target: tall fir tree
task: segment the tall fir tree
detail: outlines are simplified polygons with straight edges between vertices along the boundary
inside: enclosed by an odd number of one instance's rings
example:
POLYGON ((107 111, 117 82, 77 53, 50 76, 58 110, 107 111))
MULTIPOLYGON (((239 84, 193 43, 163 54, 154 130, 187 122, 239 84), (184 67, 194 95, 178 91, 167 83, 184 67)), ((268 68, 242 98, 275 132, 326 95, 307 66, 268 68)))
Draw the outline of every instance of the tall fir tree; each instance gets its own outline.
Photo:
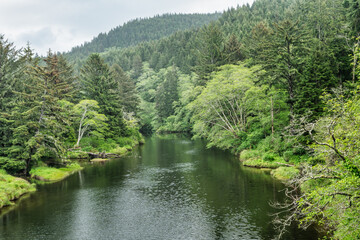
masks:
POLYGON ((174 108, 173 104, 174 102, 179 100, 178 91, 178 75, 176 71, 175 67, 174 67, 166 73, 165 77, 165 81, 158 87, 155 98, 156 104, 155 110, 156 108, 158 115, 160 121, 164 121, 169 116, 174 114, 174 108))
POLYGON ((4 36, 0 34, 0 156, 4 154, 3 149, 9 145, 10 137, 12 133, 7 118, 8 113, 12 106, 16 104, 16 98, 13 92, 18 90, 23 73, 25 64, 25 59, 22 55, 22 53, 20 50, 16 50, 13 44, 6 40, 4 36))
POLYGON ((99 113, 104 114, 108 120, 109 131, 106 132, 106 137, 115 138, 115 137, 124 136, 129 134, 128 129, 123 118, 123 114, 120 94, 119 83, 114 78, 108 66, 100 56, 99 54, 91 54, 81 70, 80 81, 80 89, 83 99, 89 99, 96 100, 100 106, 99 113))
POLYGON ((16 105, 11 110, 8 116, 12 123, 13 130, 10 142, 11 144, 6 151, 8 157, 25 162, 25 173, 28 174, 32 166, 39 160, 50 158, 56 158, 61 159, 65 149, 64 142, 70 128, 70 119, 66 113, 68 110, 61 105, 59 101, 65 98, 69 93, 69 87, 65 80, 66 75, 59 71, 57 56, 49 52, 43 63, 39 64, 37 60, 33 60, 27 67, 23 84, 22 90, 17 92, 18 100, 16 105))
POLYGON ((198 85, 205 85, 210 76, 210 73, 216 70, 216 68, 224 64, 225 57, 224 52, 225 45, 224 42, 224 37, 219 25, 215 24, 216 23, 212 23, 205 27, 200 31, 198 55, 198 61, 195 69, 199 77, 199 81, 198 85))
POLYGON ((119 93, 124 112, 131 113, 131 112, 136 113, 138 108, 138 106, 140 101, 136 91, 135 85, 134 83, 118 64, 115 64, 111 66, 112 77, 116 80, 119 86, 119 93))

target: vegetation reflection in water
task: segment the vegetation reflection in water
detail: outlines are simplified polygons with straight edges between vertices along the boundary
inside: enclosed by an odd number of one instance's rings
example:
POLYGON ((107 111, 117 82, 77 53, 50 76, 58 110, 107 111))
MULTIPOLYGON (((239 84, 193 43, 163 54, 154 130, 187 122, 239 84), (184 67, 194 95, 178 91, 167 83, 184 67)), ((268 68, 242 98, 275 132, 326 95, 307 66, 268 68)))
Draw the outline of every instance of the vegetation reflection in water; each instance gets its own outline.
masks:
MULTIPOLYGON (((284 186, 260 170, 243 168, 237 160, 229 153, 212 149, 205 149, 205 144, 200 141, 191 141, 187 138, 176 136, 148 138, 145 145, 135 150, 131 156, 87 167, 81 172, 59 183, 39 187, 39 191, 19 203, 17 207, 2 215, 0 227, 0 239, 7 239, 270 239, 275 236, 270 216, 275 210, 269 206, 269 201, 281 201, 284 197, 280 191, 284 186)), ((298 230, 294 226, 284 238, 289 239, 316 239, 316 233, 312 230, 305 232, 298 230)))

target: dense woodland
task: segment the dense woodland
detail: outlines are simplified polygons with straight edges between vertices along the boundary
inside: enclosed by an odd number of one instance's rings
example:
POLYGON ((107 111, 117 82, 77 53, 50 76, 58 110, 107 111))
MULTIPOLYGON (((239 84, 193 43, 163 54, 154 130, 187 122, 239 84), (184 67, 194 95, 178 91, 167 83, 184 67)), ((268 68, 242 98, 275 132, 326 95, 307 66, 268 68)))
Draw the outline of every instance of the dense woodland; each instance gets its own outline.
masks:
POLYGON ((290 181, 289 202, 277 206, 286 209, 291 215, 279 215, 276 219, 280 232, 295 219, 303 229, 316 222, 335 239, 360 239, 360 162, 358 157, 360 138, 359 58, 360 8, 358 0, 277 0, 258 0, 251 4, 229 9, 221 15, 198 15, 198 25, 189 24, 195 16, 177 15, 158 16, 153 19, 136 20, 102 35, 64 55, 50 53, 44 58, 34 57, 30 47, 18 50, 2 36, 0 40, 0 90, 1 134, 0 167, 11 173, 29 172, 31 167, 49 159, 64 160, 69 148, 80 147, 87 150, 107 151, 121 147, 124 142, 141 138, 139 131, 144 134, 155 132, 188 132, 208 141, 208 146, 231 150, 243 160, 258 160, 298 166, 299 174, 290 181), (139 36, 145 27, 157 23, 161 31, 150 30, 155 36, 139 36), (181 26, 173 25, 171 30, 167 31, 168 23, 181 16, 183 20, 178 22, 181 26))

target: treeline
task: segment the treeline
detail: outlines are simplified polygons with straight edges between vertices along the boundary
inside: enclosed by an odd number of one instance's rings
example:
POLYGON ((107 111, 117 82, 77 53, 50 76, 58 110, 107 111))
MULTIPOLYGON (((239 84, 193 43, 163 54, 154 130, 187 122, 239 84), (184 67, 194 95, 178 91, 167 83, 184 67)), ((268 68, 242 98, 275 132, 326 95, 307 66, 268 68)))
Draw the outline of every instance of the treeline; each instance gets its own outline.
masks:
POLYGON ((13 174, 29 174, 31 169, 49 161, 53 164, 57 162, 61 164, 70 157, 74 157, 75 152, 68 152, 73 148, 80 148, 84 151, 95 152, 103 151, 115 153, 123 153, 124 147, 129 148, 141 140, 133 114, 137 107, 139 100, 135 93, 135 87, 131 80, 118 65, 109 66, 96 54, 90 55, 83 66, 79 75, 75 75, 71 66, 63 56, 49 52, 46 58, 34 57, 30 47, 18 50, 1 35, 0 40, 0 137, 0 167, 13 174))
POLYGON ((189 29, 198 28, 210 22, 218 19, 222 15, 219 13, 214 13, 212 14, 165 14, 160 16, 158 15, 151 18, 138 19, 132 20, 124 24, 113 29, 107 33, 101 33, 91 41, 83 44, 80 46, 74 47, 70 52, 66 54, 69 58, 76 59, 88 57, 91 53, 98 52, 102 52, 111 47, 124 48, 148 41, 155 40, 168 36, 178 31, 189 29))
POLYGON ((185 131, 208 140, 208 145, 228 149, 240 155, 243 160, 255 160, 262 164, 296 165, 301 171, 293 180, 292 185, 296 190, 301 187, 303 194, 289 194, 291 200, 286 206, 292 215, 277 221, 284 227, 296 219, 304 229, 314 222, 324 226, 335 239, 359 239, 358 225, 360 220, 359 211, 360 164, 358 160, 359 138, 359 101, 358 97, 360 10, 358 0, 274 1, 257 0, 252 4, 226 10, 218 20, 199 29, 181 31, 161 40, 147 42, 128 48, 111 48, 100 54, 106 62, 119 64, 132 77, 141 100, 139 116, 143 132, 172 132, 185 131))

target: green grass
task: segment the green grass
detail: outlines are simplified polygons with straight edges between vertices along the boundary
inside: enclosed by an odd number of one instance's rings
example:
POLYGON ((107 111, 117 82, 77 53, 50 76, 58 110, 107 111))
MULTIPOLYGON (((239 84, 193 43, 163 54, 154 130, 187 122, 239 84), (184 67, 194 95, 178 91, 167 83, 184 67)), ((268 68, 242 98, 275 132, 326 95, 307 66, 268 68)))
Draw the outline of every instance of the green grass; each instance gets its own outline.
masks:
POLYGON ((30 171, 31 177, 41 181, 48 182, 52 182, 59 181, 65 178, 70 175, 74 172, 81 170, 82 168, 80 165, 76 164, 72 164, 64 168, 60 168, 44 167, 39 167, 35 168, 30 171))
POLYGON ((108 152, 119 155, 123 155, 127 153, 128 152, 128 148, 124 147, 119 147, 112 149, 108 152))
POLYGON ((0 208, 4 206, 11 205, 12 205, 12 201, 17 199, 26 193, 32 192, 36 191, 35 185, 30 183, 23 179, 14 177, 10 175, 7 174, 4 170, 0 170, 0 208))
POLYGON ((271 162, 265 161, 261 159, 251 159, 243 162, 244 167, 245 166, 259 168, 269 168, 274 169, 282 166, 282 164, 277 162, 271 162))
POLYGON ((286 181, 291 179, 295 177, 299 174, 300 171, 295 167, 279 167, 271 171, 271 174, 273 177, 283 181, 286 181))

